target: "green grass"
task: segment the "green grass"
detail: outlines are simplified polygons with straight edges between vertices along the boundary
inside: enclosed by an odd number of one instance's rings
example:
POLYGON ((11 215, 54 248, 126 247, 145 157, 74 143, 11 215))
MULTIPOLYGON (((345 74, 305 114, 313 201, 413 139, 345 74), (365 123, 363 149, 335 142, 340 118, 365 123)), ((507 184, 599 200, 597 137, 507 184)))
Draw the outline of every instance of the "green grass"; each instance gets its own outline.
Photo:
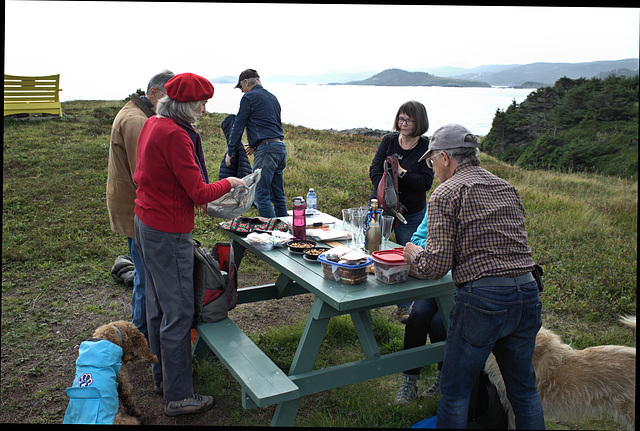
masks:
MULTIPOLYGON (((71 377, 61 358, 104 321, 129 318, 127 293, 113 281, 109 271, 116 256, 127 253, 125 239, 110 230, 105 201, 105 191, 110 126, 123 101, 76 101, 62 103, 66 118, 43 121, 4 121, 3 150, 2 333, 3 418, 11 414, 28 423, 61 423, 67 400, 64 389, 71 377), (17 399, 5 399, 8 392, 21 394, 17 399)), ((535 260, 545 268, 545 290, 542 294, 544 324, 577 348, 601 344, 635 345, 635 334, 617 322, 619 315, 636 314, 637 290, 637 182, 607 176, 523 170, 482 154, 483 167, 512 183, 520 191, 527 213, 527 229, 535 260)), ((345 136, 285 124, 288 158, 284 184, 288 200, 315 187, 319 209, 340 218, 342 209, 366 203, 371 188, 367 172, 379 140, 360 136, 345 136)), ((398 374, 305 397, 295 426, 405 427, 435 414, 435 401, 396 408, 390 404, 398 388, 398 374)), ((274 407, 243 411, 238 385, 215 360, 196 363, 195 380, 198 391, 218 394, 227 425, 269 425, 274 407)), ((324 366, 363 356, 348 316, 333 318, 315 366, 324 366)), ((289 367, 305 320, 248 334, 284 371, 289 367)), ((204 114, 199 123, 211 178, 216 178, 226 141, 219 126, 224 114, 204 114)), ((391 318, 389 308, 373 312, 373 326, 383 352, 402 349, 403 327, 391 318)), ((194 234, 204 245, 227 239, 214 218, 197 217, 194 234)), ((548 422, 549 429, 618 429, 610 419, 574 424, 548 422)), ((249 253, 241 270, 273 277, 277 274, 249 253)), ((424 368, 422 381, 435 374, 435 365, 424 368)))

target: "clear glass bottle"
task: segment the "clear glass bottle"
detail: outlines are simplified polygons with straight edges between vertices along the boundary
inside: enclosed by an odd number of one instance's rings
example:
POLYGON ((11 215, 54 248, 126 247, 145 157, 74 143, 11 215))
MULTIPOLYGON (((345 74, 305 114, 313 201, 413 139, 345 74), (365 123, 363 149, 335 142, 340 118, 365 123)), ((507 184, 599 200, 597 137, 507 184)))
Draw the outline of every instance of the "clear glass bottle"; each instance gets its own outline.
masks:
POLYGON ((372 199, 365 228, 365 251, 370 254, 380 249, 381 241, 381 229, 379 217, 378 204, 377 199, 372 199))
POLYGON ((296 239, 306 240, 306 209, 305 200, 300 196, 298 197, 294 197, 292 201, 293 207, 293 234, 296 239))

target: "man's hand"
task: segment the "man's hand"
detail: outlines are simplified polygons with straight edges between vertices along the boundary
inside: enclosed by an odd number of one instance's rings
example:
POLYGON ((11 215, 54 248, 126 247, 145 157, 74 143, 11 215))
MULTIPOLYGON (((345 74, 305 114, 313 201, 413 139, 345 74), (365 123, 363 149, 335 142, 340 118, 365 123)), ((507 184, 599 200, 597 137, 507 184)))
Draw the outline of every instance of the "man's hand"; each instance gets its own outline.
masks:
POLYGON ((405 246, 403 250, 403 257, 406 263, 411 264, 412 264, 411 257, 413 251, 419 248, 421 249, 422 248, 410 242, 408 242, 405 246))
POLYGON ((231 158, 228 153, 227 153, 225 157, 225 165, 228 167, 230 167, 231 163, 231 158))

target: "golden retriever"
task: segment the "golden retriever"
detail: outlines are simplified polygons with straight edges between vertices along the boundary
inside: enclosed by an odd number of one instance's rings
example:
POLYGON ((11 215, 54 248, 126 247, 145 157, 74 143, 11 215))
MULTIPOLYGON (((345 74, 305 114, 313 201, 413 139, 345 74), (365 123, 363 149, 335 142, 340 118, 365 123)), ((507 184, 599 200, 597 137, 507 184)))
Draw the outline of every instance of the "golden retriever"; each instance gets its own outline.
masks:
MULTIPOLYGON (((562 342, 559 336, 543 327, 537 335, 533 359, 533 364, 536 374, 536 384, 546 419, 563 420, 579 420, 599 416, 604 412, 611 413, 616 421, 630 430, 635 430, 636 349, 632 347, 611 345, 598 346, 577 350, 562 342)), ((514 414, 506 394, 506 389, 495 358, 492 353, 484 366, 490 380, 497 388, 501 402, 508 414, 510 428, 515 428, 514 414)), ((635 330, 637 317, 622 317, 621 322, 635 330)))

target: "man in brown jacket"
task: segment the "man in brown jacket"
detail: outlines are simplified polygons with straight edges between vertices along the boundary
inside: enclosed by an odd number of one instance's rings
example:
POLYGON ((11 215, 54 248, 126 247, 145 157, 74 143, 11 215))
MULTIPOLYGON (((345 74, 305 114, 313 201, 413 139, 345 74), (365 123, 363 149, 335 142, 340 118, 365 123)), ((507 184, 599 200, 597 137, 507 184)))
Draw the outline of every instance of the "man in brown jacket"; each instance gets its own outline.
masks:
POLYGON ((115 232, 126 236, 130 254, 135 269, 134 274, 132 300, 132 321, 145 336, 147 336, 146 319, 145 287, 145 272, 144 265, 135 244, 134 219, 134 201, 136 197, 136 185, 133 180, 136 163, 136 157, 138 137, 143 125, 147 119, 155 114, 154 110, 159 99, 165 96, 164 84, 175 75, 171 72, 166 70, 151 78, 145 96, 140 96, 135 93, 131 95, 131 100, 118 112, 112 125, 108 164, 108 175, 106 189, 107 206, 111 228, 115 232))

